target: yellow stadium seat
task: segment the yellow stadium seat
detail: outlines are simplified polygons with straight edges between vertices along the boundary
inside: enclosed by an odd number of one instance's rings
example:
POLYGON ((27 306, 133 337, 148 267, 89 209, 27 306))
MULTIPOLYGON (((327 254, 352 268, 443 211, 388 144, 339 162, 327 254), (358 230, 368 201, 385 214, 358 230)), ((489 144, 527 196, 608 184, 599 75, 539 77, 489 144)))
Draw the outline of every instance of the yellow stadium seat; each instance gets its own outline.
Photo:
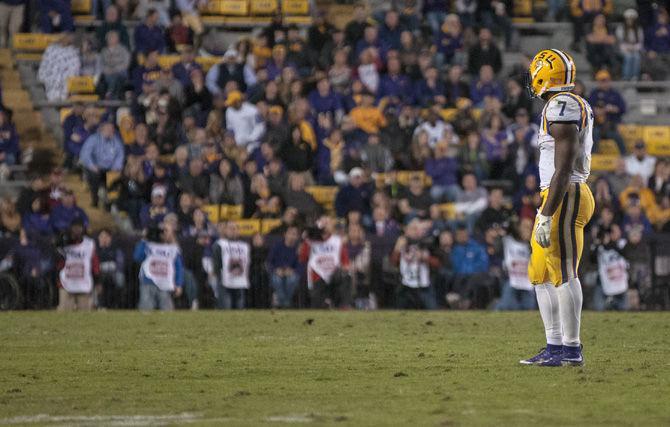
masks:
POLYGON ((251 0, 250 7, 252 15, 272 15, 276 13, 278 9, 278 0, 251 0))
POLYGON ((527 17, 532 15, 533 9, 533 2, 530 0, 513 0, 513 14, 515 17, 519 17, 523 16, 527 17))
POLYGON ((71 9, 73 14, 85 15, 91 13, 91 0, 71 0, 71 9))
POLYGON ((91 94, 95 93, 96 88, 94 78, 93 76, 74 76, 67 79, 69 80, 67 82, 68 93, 73 94, 91 94))
POLYGON ((242 219, 234 221, 238 226, 240 235, 246 237, 252 236, 258 233, 260 233, 261 229, 261 221, 257 219, 242 219))
POLYGON ((611 171, 615 171, 620 155, 600 154, 593 154, 591 160, 591 169, 595 172, 601 171, 602 172, 611 171))
POLYGON ((309 11, 309 0, 282 0, 282 11, 284 15, 308 15, 309 11))
POLYGON ((335 186, 309 186, 305 188, 305 191, 312 195, 316 201, 318 203, 326 207, 333 206, 339 187, 335 186))
POLYGON ((613 155, 619 154, 619 151, 614 140, 608 139, 604 139, 600 141, 598 149, 598 154, 602 154, 613 155))
POLYGON ((648 149, 651 154, 656 154, 651 152, 651 147, 661 147, 666 144, 670 141, 670 126, 644 126, 642 131, 643 133, 642 137, 647 145, 648 149))
POLYGON ((242 218, 243 210, 243 205, 221 205, 220 220, 237 220, 242 218))
POLYGON ((220 14, 228 16, 249 16, 249 4, 247 0, 222 0, 220 8, 220 14))
POLYGON ((72 102, 95 102, 99 100, 99 96, 96 94, 72 94, 68 99, 72 102))
POLYGON ((159 66, 164 70, 171 69, 173 65, 174 65, 180 61, 180 56, 175 54, 176 55, 160 55, 158 59, 159 66))
POLYGON ((201 65, 204 71, 206 72, 221 61, 223 57, 215 56, 202 56, 196 58, 196 62, 200 65, 201 65))
POLYGON ((282 222, 281 221, 280 219, 263 219, 261 222, 261 233, 263 234, 267 234, 274 229, 280 226, 282 222))
POLYGON ((205 205, 201 207, 202 211, 206 214, 210 222, 216 224, 220 221, 220 217, 221 205, 212 204, 210 205, 205 205))
POLYGON ((422 171, 397 171, 397 181, 402 185, 409 185, 410 179, 416 176, 420 177, 425 186, 429 183, 429 177, 422 171))
POLYGON ((284 16, 283 18, 283 22, 288 25, 294 24, 297 25, 308 25, 312 24, 312 17, 307 15, 305 16, 284 16))
POLYGON ((221 0, 209 0, 206 5, 202 10, 202 13, 206 15, 215 15, 220 14, 221 4, 221 0))
POLYGON ((160 161, 161 162, 167 164, 172 164, 175 162, 175 158, 174 154, 164 154, 159 157, 160 161))
POLYGON ((630 145, 632 146, 637 140, 642 139, 642 126, 635 124, 618 124, 618 130, 625 142, 627 146, 630 145))
POLYGON ((447 108, 442 110, 441 111, 441 115, 443 119, 444 120, 449 122, 453 120, 458 110, 454 108, 447 108))
POLYGON ((457 214, 456 210, 456 206, 455 203, 444 203, 439 205, 439 208, 442 215, 445 219, 450 220, 456 219, 457 214))
POLYGON ((655 156, 666 157, 670 156, 670 138, 665 140, 657 140, 647 143, 647 149, 648 153, 655 156))
POLYGON ((13 35, 12 44, 14 50, 34 52, 42 52, 52 43, 60 39, 63 35, 57 34, 24 33, 18 33, 13 35))

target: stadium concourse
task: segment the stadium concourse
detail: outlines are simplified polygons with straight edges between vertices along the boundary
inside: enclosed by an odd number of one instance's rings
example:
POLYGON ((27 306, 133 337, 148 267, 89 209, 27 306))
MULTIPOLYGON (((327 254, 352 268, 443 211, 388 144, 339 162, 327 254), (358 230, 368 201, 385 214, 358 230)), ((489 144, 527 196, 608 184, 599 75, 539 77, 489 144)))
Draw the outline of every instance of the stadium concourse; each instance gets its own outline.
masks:
POLYGON ((669 109, 670 23, 666 2, 596 1, 424 1, 422 5, 407 0, 395 11, 385 1, 354 4, 313 3, 306 0, 115 0, 0 0, 1 89, 0 156, 3 198, 0 207, 0 308, 201 308, 312 308, 534 309, 536 300, 526 277, 530 233, 540 199, 537 174, 537 137, 540 105, 527 95, 521 79, 531 55, 539 48, 562 48, 574 55, 580 81, 574 91, 591 102, 595 119, 592 185, 597 211, 587 230, 581 274, 588 308, 626 310, 667 308, 670 268, 670 144, 669 109))

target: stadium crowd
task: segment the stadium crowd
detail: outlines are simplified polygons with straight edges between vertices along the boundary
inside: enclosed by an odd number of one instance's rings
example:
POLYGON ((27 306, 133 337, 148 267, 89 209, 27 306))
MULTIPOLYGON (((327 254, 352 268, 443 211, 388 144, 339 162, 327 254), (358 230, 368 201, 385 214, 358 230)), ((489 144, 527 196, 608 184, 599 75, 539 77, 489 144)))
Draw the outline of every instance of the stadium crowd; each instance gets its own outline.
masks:
MULTIPOLYGON (((94 76, 100 98, 125 101, 127 106, 106 110, 76 102, 63 122, 65 163, 47 176, 36 176, 16 200, 2 199, 0 214, 5 269, 14 271, 27 295, 40 295, 40 288, 59 282, 61 307, 135 307, 138 299, 130 284, 138 277, 140 308, 205 307, 235 308, 254 307, 456 308, 533 309, 536 299, 526 276, 530 235, 540 199, 537 172, 538 105, 526 94, 521 78, 528 62, 505 67, 503 55, 524 45, 511 25, 512 1, 424 1, 421 8, 409 0, 397 10, 357 5, 345 28, 337 28, 320 12, 306 31, 275 18, 271 24, 227 47, 215 31, 205 32, 197 9, 207 1, 93 1, 103 25, 75 37, 69 0, 37 1, 37 20, 30 22, 44 32, 64 32, 61 38, 46 49, 37 72, 51 102, 68 99, 67 78, 79 75, 94 76), (66 173, 80 173, 90 187, 92 207, 111 210, 118 222, 85 238, 89 217, 62 180, 66 173), (273 228, 242 238, 236 220, 211 221, 212 206, 240 207, 231 218, 275 220, 273 228), (83 273, 95 284, 95 292, 66 291, 68 255, 90 258, 83 273), (155 261, 151 243, 181 250, 166 255, 168 285, 161 286, 147 266, 155 261), (339 187, 333 201, 317 201, 313 187, 339 187), (131 38, 121 19, 141 18, 131 38), (221 58, 208 69, 197 58, 204 56, 221 58), (166 53, 180 56, 172 66, 160 63, 166 53), (75 255, 68 249, 83 242, 91 248, 75 255)), ((649 304, 650 256, 646 241, 656 233, 670 230, 670 163, 647 154, 644 141, 637 141, 629 154, 617 127, 627 109, 622 95, 610 85, 612 80, 665 79, 670 61, 670 25, 666 8, 629 10, 614 17, 610 1, 571 2, 551 1, 548 19, 571 19, 575 28, 573 50, 585 49, 597 86, 588 94, 581 83, 574 91, 590 101, 595 115, 595 152, 601 139, 613 139, 622 155, 615 172, 593 175, 592 186, 598 208, 588 230, 582 271, 593 308, 638 309, 649 304)), ((19 140, 9 110, 0 111, 0 162, 11 166, 20 160, 19 140)), ((0 0, 0 45, 23 25, 25 0, 0 0)))

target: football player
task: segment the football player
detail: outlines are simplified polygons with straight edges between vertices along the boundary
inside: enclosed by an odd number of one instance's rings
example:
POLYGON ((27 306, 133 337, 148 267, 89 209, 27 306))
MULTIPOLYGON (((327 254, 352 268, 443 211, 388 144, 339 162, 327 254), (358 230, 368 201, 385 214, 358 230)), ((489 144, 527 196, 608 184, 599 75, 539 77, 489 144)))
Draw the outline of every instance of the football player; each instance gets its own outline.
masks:
POLYGON ((529 267, 529 279, 534 284, 541 316, 545 327, 547 345, 536 356, 520 361, 522 364, 546 366, 583 365, 584 361, 580 339, 580 323, 583 297, 578 271, 583 245, 584 228, 594 212, 594 198, 586 183, 590 170, 592 142, 593 114, 587 101, 571 92, 574 88, 576 69, 572 58, 564 52, 556 49, 541 50, 533 59, 529 67, 527 87, 533 97, 538 97, 546 102, 542 112, 538 141, 540 150, 539 167, 542 203, 537 215, 531 242, 532 252, 529 267))

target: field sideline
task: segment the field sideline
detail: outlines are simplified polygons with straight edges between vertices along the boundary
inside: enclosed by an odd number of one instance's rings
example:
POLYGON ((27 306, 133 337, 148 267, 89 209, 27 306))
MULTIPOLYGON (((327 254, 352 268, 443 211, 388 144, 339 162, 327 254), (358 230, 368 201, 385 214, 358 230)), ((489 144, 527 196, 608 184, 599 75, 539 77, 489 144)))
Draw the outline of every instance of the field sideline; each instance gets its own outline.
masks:
POLYGON ((444 312, 350 312, 276 311, 161 313, 113 312, 81 313, 30 312, 0 313, 0 425, 286 425, 494 425, 670 425, 670 313, 584 313, 585 368, 543 368, 518 366, 517 360, 538 350, 544 340, 538 313, 444 312))

